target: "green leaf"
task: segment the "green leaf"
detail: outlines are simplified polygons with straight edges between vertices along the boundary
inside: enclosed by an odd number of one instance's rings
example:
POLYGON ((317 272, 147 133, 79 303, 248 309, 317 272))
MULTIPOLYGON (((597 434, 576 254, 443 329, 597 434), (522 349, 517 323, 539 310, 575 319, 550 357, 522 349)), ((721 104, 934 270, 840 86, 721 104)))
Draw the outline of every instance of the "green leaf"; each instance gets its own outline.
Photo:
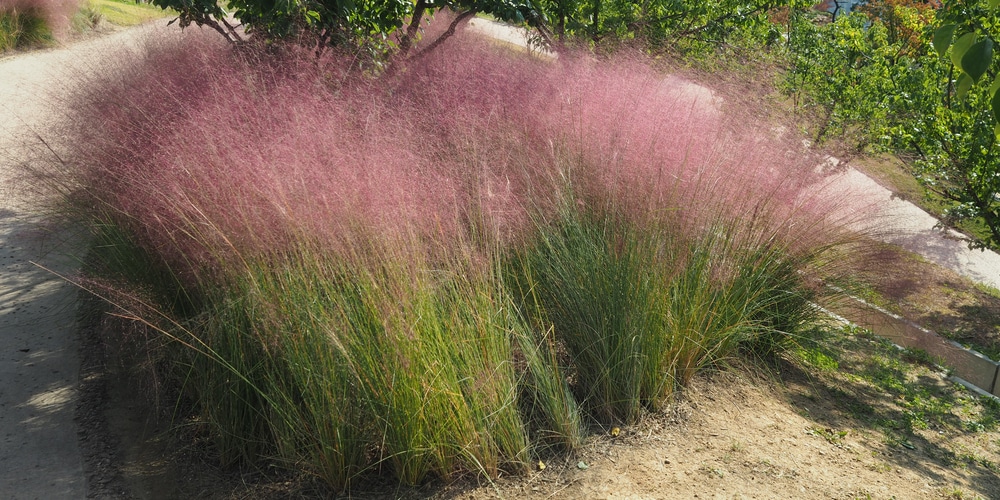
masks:
POLYGON ((932 44, 939 56, 943 58, 952 42, 957 25, 953 24, 940 27, 934 32, 932 44))
POLYGON ((989 95, 994 96, 998 90, 1000 90, 1000 74, 998 74, 996 78, 994 80, 989 89, 989 95))
POLYGON ((957 39, 954 43, 951 49, 951 58, 954 65, 962 69, 961 61, 966 52, 976 41, 976 33, 966 33, 957 39))
POLYGON ((991 39, 987 38, 974 44, 966 51, 961 60, 961 69, 970 76, 977 82, 987 70, 992 61, 993 51, 993 43, 991 39))
POLYGON ((994 9, 1000 6, 1000 0, 989 0, 988 3, 988 7, 992 9, 994 9))
POLYGON ((1000 126, 1000 92, 994 92, 991 101, 991 106, 993 114, 995 119, 1000 126))
POLYGON ((1000 124, 997 124, 994 129, 994 133, 998 140, 1000 140, 1000 124))
POLYGON ((963 73, 959 77, 956 86, 956 97, 959 99, 964 99, 966 95, 971 88, 974 82, 973 78, 967 74, 963 73))

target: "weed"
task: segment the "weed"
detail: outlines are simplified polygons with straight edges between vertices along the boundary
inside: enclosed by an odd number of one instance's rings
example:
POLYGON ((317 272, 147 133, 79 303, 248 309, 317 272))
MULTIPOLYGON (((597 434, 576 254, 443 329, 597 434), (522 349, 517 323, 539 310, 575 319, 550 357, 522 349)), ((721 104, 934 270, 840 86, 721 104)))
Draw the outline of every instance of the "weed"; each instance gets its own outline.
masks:
POLYGON ((944 362, 941 358, 933 356, 923 349, 913 348, 903 348, 902 355, 903 359, 908 362, 917 364, 921 364, 930 368, 935 368, 944 364, 944 362))
POLYGON ((976 282, 974 285, 976 289, 993 298, 1000 299, 1000 289, 982 283, 976 282))
POLYGON ((848 431, 844 430, 837 430, 815 426, 806 430, 807 434, 813 435, 821 437, 831 444, 839 446, 843 443, 843 439, 848 435, 848 431))
POLYGON ((978 495, 969 496, 962 488, 954 487, 948 487, 943 489, 941 493, 944 498, 952 499, 957 500, 963 500, 967 499, 974 500, 980 500, 985 497, 978 495))
POLYGON ((866 465, 867 468, 876 472, 883 473, 891 472, 892 468, 891 465, 880 460, 874 462, 866 465))
POLYGON ((796 350, 796 353, 802 361, 812 366, 821 370, 833 371, 839 368, 837 360, 830 356, 822 350, 816 347, 810 348, 803 347, 796 350))
POLYGON ((717 467, 713 467, 707 464, 703 464, 698 468, 705 474, 712 478, 721 479, 725 477, 726 473, 724 469, 717 467))
POLYGON ((966 452, 958 454, 957 459, 968 464, 974 464, 984 468, 994 473, 1000 473, 1000 465, 995 461, 976 453, 966 452))

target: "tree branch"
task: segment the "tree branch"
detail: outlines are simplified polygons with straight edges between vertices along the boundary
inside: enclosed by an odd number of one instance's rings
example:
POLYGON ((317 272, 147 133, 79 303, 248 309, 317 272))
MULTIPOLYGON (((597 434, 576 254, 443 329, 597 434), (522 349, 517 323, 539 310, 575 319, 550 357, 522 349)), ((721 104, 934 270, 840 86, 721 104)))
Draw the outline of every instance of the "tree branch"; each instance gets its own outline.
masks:
POLYGON ((430 44, 412 57, 412 59, 417 59, 422 57, 442 44, 447 39, 454 35, 456 32, 458 25, 468 20, 476 14, 476 10, 469 10, 461 13, 451 22, 447 30, 430 44))
POLYGON ((728 20, 738 16, 747 16, 754 15, 770 7, 769 2, 764 2, 748 12, 743 13, 731 12, 707 21, 704 25, 696 27, 690 27, 678 33, 677 36, 692 36, 707 30, 728 20))
POLYGON ((415 6, 414 11, 408 26, 406 32, 400 42, 399 49, 399 56, 406 57, 412 47, 415 38, 418 32, 420 23, 424 14, 429 6, 427 0, 418 0, 415 6))

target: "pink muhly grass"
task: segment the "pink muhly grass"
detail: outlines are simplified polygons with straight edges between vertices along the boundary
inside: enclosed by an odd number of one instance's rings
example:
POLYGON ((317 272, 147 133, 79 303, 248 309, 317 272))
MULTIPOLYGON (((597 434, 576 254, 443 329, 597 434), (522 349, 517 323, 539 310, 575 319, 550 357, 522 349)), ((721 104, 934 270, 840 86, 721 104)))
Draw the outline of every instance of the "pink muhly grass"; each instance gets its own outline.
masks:
POLYGON ((460 225, 493 217, 493 229, 522 213, 511 187, 518 177, 504 174, 488 144, 476 144, 481 127, 466 128, 480 116, 470 113, 453 122, 423 111, 419 101, 392 97, 393 87, 369 84, 331 89, 320 84, 322 76, 291 61, 274 68, 253 69, 239 60, 226 59, 225 49, 194 38, 183 51, 153 47, 146 62, 124 69, 124 77, 119 75, 98 83, 80 102, 75 157, 82 168, 80 184, 86 186, 92 203, 111 207, 119 222, 135 230, 143 244, 183 274, 197 274, 201 267, 242 255, 280 251, 297 238, 315 239, 335 247, 356 227, 366 227, 374 233, 401 238, 412 231, 444 246, 459 239, 460 225))
MULTIPOLYGON (((104 204, 152 250, 177 270, 192 275, 242 255, 279 253, 303 238, 334 249, 348 245, 359 227, 385 238, 406 241, 413 236, 439 249, 482 238, 515 242, 531 231, 532 217, 550 218, 568 184, 580 197, 579 202, 603 205, 635 220, 662 219, 689 231, 707 231, 719 219, 736 220, 749 214, 769 214, 754 223, 756 233, 795 238, 789 216, 801 217, 815 200, 802 201, 802 187, 817 180, 808 157, 755 126, 750 109, 733 116, 722 97, 628 59, 603 63, 569 57, 553 62, 502 52, 471 36, 461 35, 387 79, 331 81, 322 67, 292 58, 249 60, 212 41, 189 35, 180 47, 151 47, 145 59, 93 85, 79 102, 76 154, 93 203, 104 204)), ((326 66, 341 76, 335 61, 326 66)))
MULTIPOLYGON (((473 339, 490 330, 506 341, 518 314, 507 309, 504 285, 496 275, 498 261, 536 241, 539 233, 570 210, 605 217, 593 237, 600 256, 613 264, 626 243, 637 249, 624 280, 604 269, 582 269, 577 285, 604 271, 611 290, 624 290, 653 274, 666 283, 687 271, 691 289, 711 298, 713 281, 726 284, 772 261, 806 267, 829 244, 845 237, 839 225, 847 212, 830 210, 839 200, 811 187, 821 179, 813 158, 753 119, 753 107, 735 112, 737 99, 658 73, 634 58, 598 63, 582 57, 547 61, 501 51, 476 38, 461 34, 410 65, 380 79, 346 75, 349 63, 235 51, 214 39, 191 33, 176 43, 152 44, 141 57, 81 85, 65 135, 77 210, 120 230, 194 290, 216 298, 219 331, 232 327, 235 339, 268 351, 308 329, 322 339, 362 341, 346 312, 374 314, 372 337, 408 355, 415 318, 442 317, 425 332, 447 347, 460 328, 473 339), (251 327, 265 318, 259 339, 243 335, 241 314, 251 327), (704 259, 705 272, 688 265, 692 255, 704 259), (324 320, 345 331, 326 331, 324 320), (352 296, 362 307, 348 311, 352 296)), ((373 377, 413 368, 413 387, 424 383, 417 364, 451 357, 420 351, 394 365, 375 349, 370 351, 373 377)), ((442 476, 451 470, 453 444, 443 443, 442 476)), ((535 376, 560 372, 536 354, 535 376)), ((644 300, 666 304, 669 290, 652 290, 644 300)), ((571 400, 560 377, 548 390, 571 400)), ((690 324, 712 316, 693 304, 690 324)), ((491 358, 471 375, 489 380, 491 358)), ((697 366, 709 353, 699 346, 688 365, 697 366)), ((507 350, 499 350, 497 364, 512 371, 507 350)), ((523 460, 518 433, 509 458, 523 460)), ((795 282, 799 266, 776 278, 795 282)), ((392 415, 406 425, 413 416, 405 412, 392 415)), ((654 390, 667 392, 674 385, 656 382, 654 390)), ((410 480, 422 477, 423 469, 414 466, 410 480)), ((569 415, 566 429, 580 423, 569 415)))
MULTIPOLYGON (((718 93, 675 76, 664 76, 637 59, 625 57, 601 63, 582 58, 562 57, 558 64, 481 48, 474 39, 442 47, 409 73, 403 88, 425 78, 434 83, 419 85, 416 99, 424 109, 437 110, 450 120, 460 120, 468 134, 480 134, 479 145, 504 128, 511 143, 496 143, 493 154, 504 155, 508 166, 500 169, 529 203, 525 210, 551 214, 556 195, 570 184, 579 202, 618 212, 635 222, 660 220, 693 237, 724 221, 757 242, 794 246, 799 249, 814 248, 824 240, 845 237, 840 227, 851 218, 865 217, 867 205, 844 193, 823 197, 810 187, 822 182, 823 174, 814 167, 821 161, 791 137, 778 137, 771 124, 755 118, 755 106, 740 107, 744 101, 737 96, 718 93)), ((441 126, 442 134, 455 129, 441 126)))

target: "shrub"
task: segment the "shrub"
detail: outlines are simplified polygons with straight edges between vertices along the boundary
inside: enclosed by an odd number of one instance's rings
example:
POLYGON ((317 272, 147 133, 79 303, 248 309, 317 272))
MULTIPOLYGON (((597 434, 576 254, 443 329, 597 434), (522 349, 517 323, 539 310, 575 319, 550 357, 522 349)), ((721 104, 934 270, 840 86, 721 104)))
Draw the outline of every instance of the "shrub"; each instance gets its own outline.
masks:
POLYGON ((749 350, 777 348, 812 316, 810 278, 824 273, 824 251, 847 238, 811 186, 817 179, 809 159, 727 114, 715 95, 627 59, 604 65, 564 56, 558 64, 505 53, 470 39, 442 46, 415 64, 375 81, 341 70, 347 63, 229 49, 189 36, 182 47, 158 46, 104 77, 81 86, 62 157, 73 159, 47 175, 61 184, 73 212, 95 231, 96 271, 156 299, 160 318, 152 322, 172 340, 162 356, 186 368, 187 389, 196 400, 225 461, 254 461, 265 455, 318 475, 339 489, 360 473, 386 465, 403 483, 470 470, 495 478, 503 470, 520 471, 542 446, 578 447, 588 423, 632 422, 645 408, 658 408, 698 370, 749 350))

